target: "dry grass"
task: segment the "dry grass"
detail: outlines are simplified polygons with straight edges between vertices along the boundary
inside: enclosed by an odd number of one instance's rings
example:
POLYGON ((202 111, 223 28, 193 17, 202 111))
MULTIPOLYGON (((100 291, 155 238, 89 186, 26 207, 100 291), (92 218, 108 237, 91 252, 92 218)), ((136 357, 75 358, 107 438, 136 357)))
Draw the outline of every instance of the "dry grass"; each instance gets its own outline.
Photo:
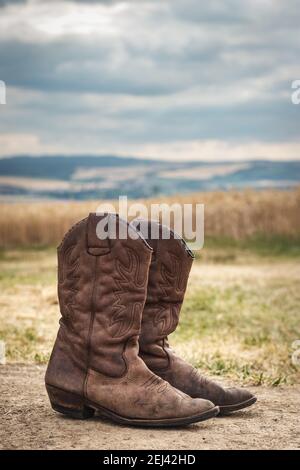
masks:
MULTIPOLYGON (((223 261, 220 252, 216 262, 214 256, 215 250, 205 248, 202 261, 196 261, 193 267, 179 327, 170 340, 175 349, 195 365, 208 374, 226 376, 235 381, 247 384, 278 384, 300 382, 300 369, 293 366, 291 360, 292 342, 300 338, 300 324, 299 320, 300 302, 299 286, 300 276, 299 259, 285 258, 262 258, 252 253, 236 254, 236 259, 223 261)), ((0 310, 0 339, 6 342, 8 362, 44 363, 48 360, 58 327, 59 311, 56 289, 56 251, 52 248, 45 250, 6 250, 2 252, 0 286, 1 291, 0 310)))
MULTIPOLYGON (((243 240, 253 237, 261 236, 266 238, 275 237, 300 238, 300 188, 290 191, 260 191, 198 193, 184 196, 175 196, 167 198, 141 201, 148 206, 152 203, 205 203, 205 237, 228 238, 235 240, 243 240)), ((1 204, 0 223, 0 247, 11 247, 36 245, 45 246, 58 244, 69 227, 77 221, 84 217, 90 212, 95 211, 101 201, 73 202, 56 202, 1 204)))
POLYGON ((299 310, 300 306, 299 284, 300 278, 300 265, 296 260, 262 259, 251 256, 251 263, 247 262, 245 258, 238 263, 194 264, 190 280, 188 292, 183 308, 181 324, 174 335, 174 341, 183 355, 196 366, 214 375, 224 375, 238 379, 243 383, 276 385, 287 383, 300 382, 300 367, 296 368, 291 362, 292 345, 296 338, 300 338, 299 310))

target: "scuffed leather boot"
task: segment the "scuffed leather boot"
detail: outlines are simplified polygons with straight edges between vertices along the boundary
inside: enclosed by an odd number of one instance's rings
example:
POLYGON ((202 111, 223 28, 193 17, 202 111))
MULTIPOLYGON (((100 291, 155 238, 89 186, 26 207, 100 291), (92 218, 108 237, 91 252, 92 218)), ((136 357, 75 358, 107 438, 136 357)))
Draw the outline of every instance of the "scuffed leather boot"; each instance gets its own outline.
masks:
POLYGON ((249 391, 239 388, 224 388, 215 382, 204 377, 192 366, 174 354, 169 346, 167 336, 176 329, 179 319, 179 314, 184 297, 189 274, 194 256, 183 240, 166 227, 155 222, 142 221, 137 227, 153 249, 152 263, 150 267, 147 298, 143 313, 140 340, 140 355, 148 367, 156 374, 180 390, 191 396, 210 400, 220 407, 220 416, 250 406, 257 400, 249 391), (162 239, 162 230, 165 230, 170 239, 162 239))
POLYGON ((142 312, 145 300, 152 250, 145 240, 125 222, 113 215, 97 216, 91 213, 88 218, 81 221, 68 232, 58 250, 58 293, 62 317, 60 321, 60 327, 44 380, 53 410, 78 418, 89 418, 97 411, 101 415, 123 424, 150 426, 184 425, 213 417, 219 412, 218 408, 208 400, 194 399, 179 391, 150 371, 138 355, 138 336, 140 332, 142 312), (98 223, 111 222, 115 220, 118 234, 115 240, 111 230, 109 238, 102 240, 95 234, 98 223), (121 239, 119 231, 123 223, 126 227, 126 233, 131 232, 136 238, 121 239))

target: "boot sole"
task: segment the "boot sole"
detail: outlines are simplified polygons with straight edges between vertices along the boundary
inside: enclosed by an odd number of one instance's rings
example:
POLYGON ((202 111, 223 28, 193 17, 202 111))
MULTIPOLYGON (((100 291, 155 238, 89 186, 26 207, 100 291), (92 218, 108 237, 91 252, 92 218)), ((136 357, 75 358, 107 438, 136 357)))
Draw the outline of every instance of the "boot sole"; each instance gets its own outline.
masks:
POLYGON ((119 424, 132 426, 153 427, 166 427, 183 426, 213 418, 219 414, 219 407, 216 406, 204 412, 192 416, 179 418, 159 419, 128 418, 117 414, 112 411, 105 408, 98 404, 92 402, 77 395, 47 384, 46 387, 53 410, 75 419, 87 419, 93 417, 96 411, 100 417, 107 418, 119 424))
POLYGON ((257 399, 255 396, 243 402, 237 403, 238 404, 219 406, 220 411, 219 416, 222 416, 230 414, 233 412, 243 409, 252 405, 257 401, 257 399))

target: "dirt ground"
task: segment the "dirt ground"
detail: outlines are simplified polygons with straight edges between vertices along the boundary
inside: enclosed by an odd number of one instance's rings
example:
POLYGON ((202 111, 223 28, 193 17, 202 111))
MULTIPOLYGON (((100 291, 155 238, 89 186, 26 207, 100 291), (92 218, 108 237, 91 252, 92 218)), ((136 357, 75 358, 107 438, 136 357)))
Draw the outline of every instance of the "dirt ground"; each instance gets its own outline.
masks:
POLYGON ((241 411, 227 417, 217 418, 202 423, 191 425, 185 428, 161 429, 132 428, 116 425, 96 417, 85 421, 72 420, 53 412, 49 404, 43 381, 46 366, 10 364, 0 366, 0 448, 5 449, 89 449, 122 450, 145 449, 149 450, 162 449, 174 450, 195 449, 300 449, 300 422, 299 418, 300 402, 300 385, 268 388, 264 387, 252 387, 258 398, 257 404, 245 411, 241 411))

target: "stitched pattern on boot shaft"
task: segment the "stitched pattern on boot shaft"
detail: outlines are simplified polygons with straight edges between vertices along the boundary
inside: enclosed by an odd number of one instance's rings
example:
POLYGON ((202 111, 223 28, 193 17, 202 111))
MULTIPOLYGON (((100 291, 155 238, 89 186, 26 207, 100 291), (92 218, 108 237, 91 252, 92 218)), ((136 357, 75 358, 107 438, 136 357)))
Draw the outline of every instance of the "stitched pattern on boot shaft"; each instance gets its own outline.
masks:
POLYGON ((143 305, 141 302, 135 302, 131 304, 128 304, 128 299, 126 299, 130 285, 134 285, 135 288, 140 289, 144 289, 147 279, 141 275, 140 268, 140 259, 137 253, 127 246, 126 251, 128 263, 124 263, 118 258, 116 261, 116 269, 117 275, 115 279, 116 288, 113 293, 115 300, 112 306, 113 312, 109 325, 110 329, 110 334, 115 338, 121 338, 127 335, 130 330, 132 330, 138 333, 140 326, 140 316, 143 305))
POLYGON ((160 262, 158 268, 160 276, 157 285, 159 292, 156 305, 151 303, 151 307, 153 312, 152 321, 160 335, 168 335, 176 329, 179 319, 179 314, 183 297, 184 296, 186 280, 181 270, 180 260, 178 256, 172 252, 168 252, 165 257, 168 262, 160 262), (170 291, 176 293, 176 302, 164 302, 170 295, 170 291))
POLYGON ((146 278, 140 275, 142 274, 140 268, 141 263, 139 256, 132 248, 126 247, 126 252, 128 259, 128 263, 127 265, 118 258, 116 262, 116 267, 120 280, 120 284, 124 284, 124 282, 128 283, 129 279, 133 283, 135 287, 143 288, 146 283, 146 278))
POLYGON ((152 305, 152 311, 155 312, 153 316, 153 324, 157 329, 160 335, 165 336, 169 334, 175 330, 178 324, 179 320, 179 313, 181 305, 181 302, 176 304, 158 304, 156 307, 152 305))
POLYGON ((162 262, 160 268, 161 276, 163 282, 159 285, 164 295, 168 295, 168 290, 170 287, 175 290, 176 294, 179 296, 183 295, 185 290, 186 282, 184 274, 181 269, 181 261, 179 257, 173 253, 169 252, 167 254, 170 263, 162 262))
POLYGON ((64 302, 61 302, 61 313, 63 317, 66 322, 70 322, 74 314, 74 309, 76 306, 76 301, 75 297, 79 290, 79 282, 80 278, 79 269, 79 257, 76 249, 77 247, 75 243, 66 249, 62 254, 61 268, 59 271, 58 279, 58 283, 59 297, 64 297, 64 302))

